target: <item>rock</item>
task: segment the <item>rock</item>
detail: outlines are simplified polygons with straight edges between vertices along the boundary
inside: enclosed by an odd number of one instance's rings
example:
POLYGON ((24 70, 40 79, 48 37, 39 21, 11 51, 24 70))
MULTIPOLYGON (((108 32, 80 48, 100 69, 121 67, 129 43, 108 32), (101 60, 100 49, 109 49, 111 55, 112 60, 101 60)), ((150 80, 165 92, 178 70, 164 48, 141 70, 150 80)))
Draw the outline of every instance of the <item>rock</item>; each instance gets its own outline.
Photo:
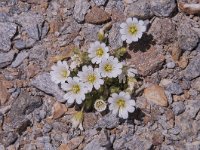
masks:
POLYGON ((161 19, 163 18, 156 18, 153 22, 149 30, 149 33, 153 35, 154 38, 158 44, 168 44, 173 42, 176 38, 176 31, 175 24, 170 20, 172 19, 165 18, 161 19))
POLYGON ((185 112, 186 112, 188 117, 193 118, 191 119, 195 118, 200 109, 200 100, 191 100, 187 101, 188 102, 184 105, 186 105, 186 109, 185 112))
POLYGON ((171 16, 173 12, 174 12, 176 8, 176 4, 175 0, 152 0, 150 1, 151 5, 151 9, 154 15, 161 17, 166 17, 171 16))
POLYGON ((14 35, 15 34, 17 29, 17 25, 13 23, 7 22, 0 22, 0 36, 1 34, 0 41, 0 51, 4 51, 5 52, 9 51, 11 47, 11 39, 14 35))
POLYGON ((93 1, 97 6, 101 6, 106 5, 104 4, 108 1, 106 0, 93 0, 93 1))
POLYGON ((200 55, 197 55, 197 56, 193 58, 189 64, 184 71, 184 75, 187 79, 191 80, 195 78, 200 76, 200 55))
POLYGON ((53 128, 51 124, 45 124, 43 127, 43 132, 45 133, 49 133, 52 129, 53 128))
POLYGON ((106 128, 111 129, 117 127, 119 124, 119 120, 120 119, 116 118, 116 116, 110 113, 104 116, 98 120, 95 126, 95 128, 106 128))
POLYGON ((178 5, 179 10, 180 10, 185 13, 192 15, 196 15, 200 14, 200 4, 196 3, 198 4, 192 3, 187 3, 179 2, 178 5))
POLYGON ((197 45, 199 41, 199 38, 197 34, 193 29, 192 31, 191 24, 186 23, 182 23, 178 28, 177 30, 178 36, 178 44, 181 49, 185 51, 190 51, 194 49, 197 45))
POLYGON ((4 120, 4 116, 0 111, 0 130, 1 132, 4 120))
POLYGON ((61 117, 65 114, 66 111, 67 113, 67 107, 65 106, 66 105, 59 102, 55 102, 52 109, 52 117, 53 119, 57 119, 61 117))
POLYGON ((191 144, 191 142, 184 144, 186 145, 186 149, 189 150, 198 150, 200 146, 200 141, 196 141, 192 142, 191 144))
POLYGON ((88 24, 88 25, 83 27, 82 30, 82 35, 86 41, 87 42, 94 42, 98 40, 98 33, 101 27, 97 25, 88 24))
POLYGON ((120 31, 119 33, 120 28, 120 24, 118 23, 114 23, 112 26, 111 30, 110 30, 108 38, 109 40, 110 45, 112 49, 117 49, 123 46, 123 40, 122 42, 120 31))
POLYGON ((18 22, 26 31, 31 38, 36 40, 40 40, 42 35, 42 31, 44 20, 43 16, 41 14, 30 12, 26 13, 23 13, 16 17, 16 22, 18 22))
POLYGON ((162 144, 164 139, 164 135, 163 137, 162 133, 158 132, 154 132, 156 133, 153 133, 152 142, 153 145, 157 146, 162 144))
POLYGON ((187 66, 189 61, 187 57, 188 56, 182 56, 178 62, 179 67, 183 69, 185 69, 187 66))
POLYGON ((58 101, 60 102, 64 102, 67 100, 64 100, 63 95, 64 97, 64 93, 58 86, 58 85, 51 81, 51 78, 49 73, 44 73, 42 74, 41 74, 37 76, 31 81, 31 85, 44 92, 51 95, 55 96, 58 101))
POLYGON ((9 132, 4 131, 2 132, 0 132, 0 140, 1 138, 0 143, 7 147, 8 146, 12 144, 16 141, 18 137, 16 133, 15 132, 11 132, 7 131, 9 132))
POLYGON ((183 93, 183 91, 181 87, 178 83, 171 83, 167 85, 166 90, 172 94, 179 95, 183 93))
POLYGON ((0 53, 0 68, 3 68, 9 65, 9 63, 10 65, 15 55, 16 51, 14 50, 13 50, 7 53, 0 53))
POLYGON ((74 138, 73 138, 69 141, 68 141, 66 145, 65 150, 68 149, 69 150, 73 150, 77 148, 82 142, 84 140, 84 136, 79 136, 74 138))
POLYGON ((11 122, 11 127, 15 129, 19 134, 22 134, 25 130, 26 132, 27 127, 31 125, 31 121, 28 119, 24 117, 26 116, 16 116, 11 122))
POLYGON ((29 39, 25 41, 26 40, 22 40, 20 39, 15 41, 14 44, 15 42, 15 47, 19 50, 25 49, 32 48, 36 41, 35 40, 30 38, 31 39, 29 39))
POLYGON ((172 109, 175 115, 177 116, 185 111, 185 106, 183 102, 181 101, 179 102, 174 102, 172 105, 173 109, 172 109))
POLYGON ((85 146, 83 150, 92 150, 96 149, 101 150, 106 150, 107 148, 101 146, 98 139, 93 139, 92 141, 85 146))
POLYGON ((40 44, 35 46, 29 51, 29 58, 30 60, 34 60, 43 62, 46 61, 47 56, 47 52, 46 47, 40 44))
POLYGON ((151 149, 152 145, 152 143, 148 140, 144 138, 138 137, 140 136, 134 135, 136 136, 133 136, 131 140, 126 143, 125 142, 125 147, 126 149, 130 149, 139 150, 139 149, 143 150, 147 150, 151 149))
POLYGON ((7 88, 4 86, 3 81, 0 80, 0 106, 6 103, 9 97, 9 94, 7 88))
POLYGON ((173 62, 168 62, 170 63, 166 63, 168 64, 166 65, 168 69, 172 69, 176 67, 174 66, 177 65, 173 62))
POLYGON ((9 115, 11 119, 13 119, 17 116, 25 115, 29 114, 34 111, 34 110, 42 105, 42 99, 40 97, 36 96, 30 96, 28 93, 22 92, 19 96, 14 102, 12 105, 9 115))
POLYGON ((154 86, 151 86, 145 89, 144 91, 144 95, 147 100, 156 104, 160 106, 168 106, 167 96, 166 98, 166 96, 163 88, 157 85, 152 85, 154 86))
POLYGON ((140 0, 138 1, 132 2, 131 4, 126 7, 125 12, 126 16, 129 17, 135 17, 143 19, 151 19, 149 18, 153 17, 153 12, 152 14, 150 2, 149 0, 140 0))
POLYGON ((98 7, 92 7, 91 11, 86 14, 85 18, 85 22, 93 24, 101 24, 106 22, 110 20, 110 16, 107 12, 102 9, 98 7))
POLYGON ((195 79, 192 85, 193 88, 200 92, 200 77, 196 79, 195 79))
POLYGON ((23 51, 19 53, 16 58, 12 63, 11 66, 15 68, 16 67, 17 67, 22 63, 24 59, 28 58, 29 54, 28 52, 24 51, 23 51))
POLYGON ((75 4, 74 11, 74 17, 76 20, 76 21, 80 23, 80 22, 84 21, 85 17, 85 15, 90 7, 90 5, 88 1, 86 0, 77 0, 75 4))
POLYGON ((147 76, 152 74, 159 70, 162 66, 164 62, 165 58, 164 58, 163 54, 161 54, 160 50, 154 47, 152 47, 145 52, 140 51, 134 52, 130 51, 131 58, 132 59, 128 60, 132 66, 133 64, 138 71, 138 73, 142 75, 143 76, 147 76))
POLYGON ((94 128, 95 125, 97 121, 97 116, 93 113, 84 113, 83 127, 85 130, 94 128))

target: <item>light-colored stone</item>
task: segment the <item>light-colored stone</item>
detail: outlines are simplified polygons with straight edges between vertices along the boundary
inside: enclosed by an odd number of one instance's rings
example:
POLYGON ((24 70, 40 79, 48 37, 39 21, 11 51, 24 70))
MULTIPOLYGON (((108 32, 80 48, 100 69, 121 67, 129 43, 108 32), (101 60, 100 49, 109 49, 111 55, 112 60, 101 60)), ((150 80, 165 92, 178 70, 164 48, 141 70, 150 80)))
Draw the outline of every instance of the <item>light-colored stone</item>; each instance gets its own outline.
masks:
POLYGON ((87 23, 96 24, 101 24, 106 22, 110 20, 110 15, 104 10, 98 7, 93 7, 90 12, 86 14, 85 19, 85 20, 87 23))
POLYGON ((168 106, 167 96, 166 98, 166 96, 163 88, 157 85, 153 85, 149 87, 144 90, 144 95, 147 100, 156 104, 160 106, 168 106))
POLYGON ((59 102, 55 102, 52 109, 52 117, 53 119, 57 119, 61 117, 65 114, 66 111, 67 113, 67 107, 63 104, 59 102))

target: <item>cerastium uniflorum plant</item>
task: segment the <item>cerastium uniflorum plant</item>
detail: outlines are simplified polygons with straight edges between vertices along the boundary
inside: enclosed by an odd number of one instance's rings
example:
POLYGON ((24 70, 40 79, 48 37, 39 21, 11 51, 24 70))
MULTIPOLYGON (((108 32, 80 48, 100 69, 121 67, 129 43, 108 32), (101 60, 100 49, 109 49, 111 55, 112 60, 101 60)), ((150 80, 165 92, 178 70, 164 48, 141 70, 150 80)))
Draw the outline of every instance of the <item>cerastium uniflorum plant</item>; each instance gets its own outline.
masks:
MULTIPOLYGON (((59 61, 54 65, 52 67, 52 71, 50 72, 52 81, 60 85, 61 89, 65 92, 64 98, 68 104, 74 104, 79 106, 79 109, 81 106, 81 111, 76 112, 72 118, 72 124, 73 128, 80 128, 82 131, 83 112, 87 110, 95 110, 99 112, 102 112, 106 110, 110 110, 113 114, 118 115, 120 118, 127 119, 129 113, 133 113, 135 110, 135 101, 131 97, 134 91, 134 85, 137 81, 135 75, 137 75, 137 70, 133 68, 127 63, 125 53, 126 55, 126 48, 122 47, 116 50, 111 51, 109 48, 109 42, 106 38, 106 31, 109 25, 105 25, 105 27, 101 29, 98 35, 99 41, 92 43, 87 51, 80 51, 76 49, 70 60, 63 61, 59 61)), ((142 37, 142 34, 146 31, 146 27, 143 21, 136 18, 128 18, 125 22, 120 25, 121 28, 119 32, 121 33, 121 39, 127 43, 136 42, 142 37)))

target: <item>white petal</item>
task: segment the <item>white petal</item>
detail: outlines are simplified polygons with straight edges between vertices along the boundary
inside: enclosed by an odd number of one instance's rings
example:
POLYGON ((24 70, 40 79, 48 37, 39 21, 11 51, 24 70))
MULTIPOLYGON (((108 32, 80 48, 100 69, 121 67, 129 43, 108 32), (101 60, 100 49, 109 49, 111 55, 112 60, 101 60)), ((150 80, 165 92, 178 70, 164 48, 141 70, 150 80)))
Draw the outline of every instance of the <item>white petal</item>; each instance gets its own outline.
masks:
POLYGON ((128 25, 125 23, 121 23, 120 26, 122 28, 124 28, 128 25))
POLYGON ((127 18, 126 21, 128 25, 133 23, 131 22, 133 21, 132 18, 127 18))

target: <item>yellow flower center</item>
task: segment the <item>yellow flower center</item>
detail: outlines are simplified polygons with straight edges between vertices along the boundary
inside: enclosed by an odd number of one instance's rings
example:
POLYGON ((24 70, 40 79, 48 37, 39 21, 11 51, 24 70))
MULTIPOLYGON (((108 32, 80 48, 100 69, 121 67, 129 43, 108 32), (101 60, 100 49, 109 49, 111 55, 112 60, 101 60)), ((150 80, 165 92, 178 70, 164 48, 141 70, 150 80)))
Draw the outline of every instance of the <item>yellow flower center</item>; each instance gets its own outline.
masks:
POLYGON ((102 57, 104 53, 103 49, 101 47, 96 50, 96 54, 98 57, 102 57))
POLYGON ((129 27, 129 32, 131 35, 135 35, 136 34, 138 30, 136 25, 133 25, 129 27))
POLYGON ((80 92, 80 87, 77 83, 76 85, 73 85, 72 89, 73 93, 77 94, 78 93, 80 92))
POLYGON ((91 74, 89 75, 87 80, 91 83, 94 83, 95 79, 96 81, 96 76, 93 74, 91 74))
POLYGON ((61 76, 66 78, 68 76, 68 72, 66 70, 62 70, 61 72, 61 76))
POLYGON ((117 105, 120 107, 125 107, 125 100, 122 99, 118 99, 117 101, 117 105))
POLYGON ((111 72, 113 68, 111 64, 107 64, 104 66, 104 70, 107 72, 111 72))

